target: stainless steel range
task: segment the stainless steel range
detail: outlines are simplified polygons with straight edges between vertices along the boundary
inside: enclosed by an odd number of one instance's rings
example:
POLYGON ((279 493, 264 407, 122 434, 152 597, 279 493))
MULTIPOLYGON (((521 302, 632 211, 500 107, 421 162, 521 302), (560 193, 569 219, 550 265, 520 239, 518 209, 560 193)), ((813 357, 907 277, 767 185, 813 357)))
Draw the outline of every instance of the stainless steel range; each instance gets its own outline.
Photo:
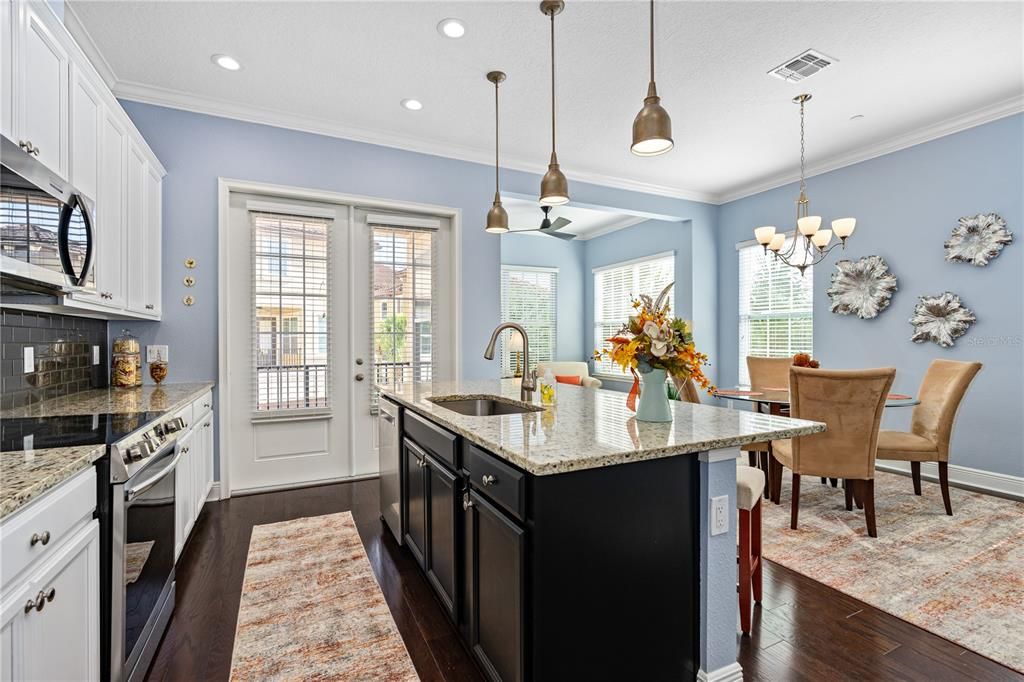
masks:
POLYGON ((125 414, 101 414, 12 419, 3 419, 0 443, 4 450, 23 449, 27 438, 35 448, 107 443, 108 455, 97 462, 99 484, 97 513, 101 530, 101 611, 102 679, 117 682, 143 680, 175 605, 175 468, 181 454, 176 435, 185 425, 183 421, 161 412, 138 412, 125 414))

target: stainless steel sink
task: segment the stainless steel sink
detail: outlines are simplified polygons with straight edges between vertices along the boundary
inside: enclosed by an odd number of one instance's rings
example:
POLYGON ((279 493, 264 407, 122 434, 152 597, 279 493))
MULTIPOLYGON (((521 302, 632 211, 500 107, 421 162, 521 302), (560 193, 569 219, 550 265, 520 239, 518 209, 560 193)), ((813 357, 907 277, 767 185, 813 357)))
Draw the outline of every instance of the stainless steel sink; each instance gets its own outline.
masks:
POLYGON ((492 396, 470 399, 451 397, 439 396, 427 398, 428 400, 446 409, 469 416, 489 416, 519 414, 544 411, 541 407, 513 401, 496 396, 492 396))

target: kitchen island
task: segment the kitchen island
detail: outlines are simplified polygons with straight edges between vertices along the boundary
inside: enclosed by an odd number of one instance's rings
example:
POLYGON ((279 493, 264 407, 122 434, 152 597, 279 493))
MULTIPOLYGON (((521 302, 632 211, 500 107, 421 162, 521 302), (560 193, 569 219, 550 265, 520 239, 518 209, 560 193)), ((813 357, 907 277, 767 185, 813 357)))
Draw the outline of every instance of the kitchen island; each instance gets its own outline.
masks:
POLYGON ((702 405, 674 403, 672 423, 638 423, 621 392, 560 386, 555 407, 520 403, 518 380, 496 381, 413 383, 379 389, 394 405, 381 410, 382 507, 397 496, 397 538, 408 548, 484 671, 494 680, 676 680, 697 678, 742 679, 736 655, 735 457, 740 444, 823 432, 824 424, 702 405), (723 497, 730 520, 727 533, 709 534, 710 500, 723 497), (388 452, 398 461, 389 473, 388 452))

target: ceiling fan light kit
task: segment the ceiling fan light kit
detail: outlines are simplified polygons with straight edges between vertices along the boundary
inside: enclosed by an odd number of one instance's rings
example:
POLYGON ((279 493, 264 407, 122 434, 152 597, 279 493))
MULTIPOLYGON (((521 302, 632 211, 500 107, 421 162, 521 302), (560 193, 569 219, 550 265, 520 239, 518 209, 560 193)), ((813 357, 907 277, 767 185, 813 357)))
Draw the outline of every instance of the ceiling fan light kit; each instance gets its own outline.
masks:
POLYGON ((657 93, 654 75, 654 0, 650 0, 650 80, 647 94, 642 108, 633 121, 631 152, 638 156, 656 156, 670 151, 674 145, 672 137, 671 120, 669 114, 660 103, 660 98, 657 93))
POLYGON ((506 79, 506 73, 499 71, 491 71, 486 76, 487 80, 494 84, 495 102, 495 193, 492 206, 487 215, 485 231, 494 234, 501 234, 509 231, 507 212, 502 205, 499 186, 500 177, 499 152, 499 103, 498 94, 499 84, 506 79))

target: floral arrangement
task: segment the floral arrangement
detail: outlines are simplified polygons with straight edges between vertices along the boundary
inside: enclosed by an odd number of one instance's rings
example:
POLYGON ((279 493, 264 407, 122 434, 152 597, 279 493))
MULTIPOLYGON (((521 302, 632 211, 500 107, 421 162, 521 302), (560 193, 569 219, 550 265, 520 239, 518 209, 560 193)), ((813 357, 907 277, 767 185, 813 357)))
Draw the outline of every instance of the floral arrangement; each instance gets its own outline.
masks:
POLYGON ((820 367, 820 363, 816 360, 812 359, 810 355, 806 353, 798 353, 793 356, 792 365, 798 367, 812 368, 817 369, 820 367))
POLYGON ((702 388, 710 393, 715 390, 701 368, 709 363, 707 355, 696 350, 690 324, 685 320, 670 317, 670 307, 668 293, 674 283, 669 283, 655 300, 644 294, 633 300, 632 306, 636 312, 616 335, 606 340, 611 344, 611 348, 595 350, 594 360, 606 358, 634 376, 634 382, 629 401, 630 408, 635 409, 635 400, 639 390, 639 373, 646 373, 654 369, 664 369, 678 389, 686 380, 692 379, 702 388))

